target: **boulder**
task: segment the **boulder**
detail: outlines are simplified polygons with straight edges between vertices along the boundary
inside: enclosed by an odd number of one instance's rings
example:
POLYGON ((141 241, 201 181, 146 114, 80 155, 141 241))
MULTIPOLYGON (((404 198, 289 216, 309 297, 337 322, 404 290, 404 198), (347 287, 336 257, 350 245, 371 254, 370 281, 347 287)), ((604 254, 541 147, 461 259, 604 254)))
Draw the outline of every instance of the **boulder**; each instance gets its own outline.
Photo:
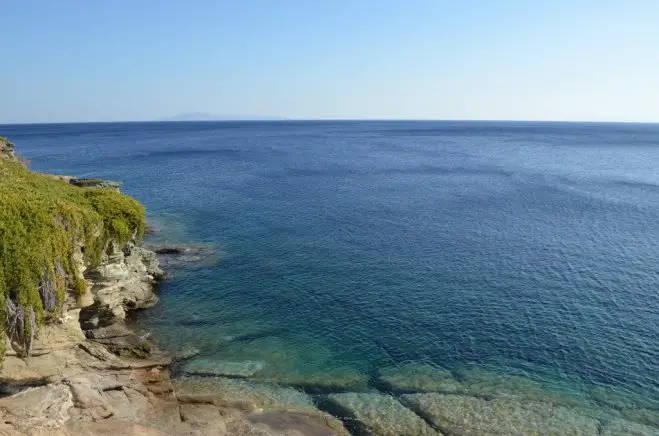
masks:
POLYGON ((342 416, 354 423, 359 434, 383 436, 412 436, 435 435, 439 434, 421 418, 409 409, 404 406, 392 396, 375 393, 359 393, 352 392, 348 393, 331 394, 327 398, 327 409, 336 415, 342 416))

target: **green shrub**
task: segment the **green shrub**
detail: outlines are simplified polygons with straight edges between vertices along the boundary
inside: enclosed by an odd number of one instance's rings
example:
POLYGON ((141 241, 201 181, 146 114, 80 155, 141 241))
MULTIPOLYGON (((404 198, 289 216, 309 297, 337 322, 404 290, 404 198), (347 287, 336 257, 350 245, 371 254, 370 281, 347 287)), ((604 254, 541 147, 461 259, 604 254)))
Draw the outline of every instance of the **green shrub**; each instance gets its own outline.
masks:
POLYGON ((145 222, 145 208, 137 201, 116 191, 100 188, 80 188, 51 176, 30 171, 19 163, 0 159, 0 328, 4 331, 29 354, 35 331, 47 318, 59 314, 68 289, 83 294, 87 288, 84 279, 79 276, 74 259, 74 247, 83 247, 85 262, 96 266, 110 243, 122 245, 143 235, 145 222))

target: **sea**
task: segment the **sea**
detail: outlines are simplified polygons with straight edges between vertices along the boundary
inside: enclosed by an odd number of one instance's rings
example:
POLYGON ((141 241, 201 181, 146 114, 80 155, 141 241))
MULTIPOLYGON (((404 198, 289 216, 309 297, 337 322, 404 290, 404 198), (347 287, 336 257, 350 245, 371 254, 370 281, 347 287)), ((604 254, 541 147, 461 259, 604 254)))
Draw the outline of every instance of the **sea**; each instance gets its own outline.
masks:
POLYGON ((500 395, 561 403, 607 417, 630 420, 651 431, 659 429, 659 124, 411 121, 269 121, 265 122, 178 122, 0 125, 0 136, 8 137, 36 171, 122 181, 124 192, 142 201, 158 234, 147 238, 147 244, 178 244, 190 247, 189 253, 163 259, 171 278, 159 286, 160 305, 139 313, 135 321, 160 347, 182 358, 174 370, 176 377, 219 377, 291 387, 318 398, 338 392, 377 392, 388 395, 435 389, 430 373, 461 383, 460 394, 492 399, 500 395))

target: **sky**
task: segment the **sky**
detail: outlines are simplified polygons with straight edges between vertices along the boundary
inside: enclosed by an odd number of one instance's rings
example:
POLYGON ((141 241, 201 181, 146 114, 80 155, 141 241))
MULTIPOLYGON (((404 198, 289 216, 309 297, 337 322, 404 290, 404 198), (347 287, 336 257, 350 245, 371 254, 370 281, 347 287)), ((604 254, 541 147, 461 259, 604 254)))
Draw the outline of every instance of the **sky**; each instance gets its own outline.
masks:
POLYGON ((118 0, 110 1, 56 0, 0 0, 2 27, 0 35, 0 123, 155 120, 195 111, 226 116, 271 116, 301 119, 444 119, 622 121, 659 122, 659 0, 559 0, 453 0, 342 0, 324 1, 302 0, 118 0))

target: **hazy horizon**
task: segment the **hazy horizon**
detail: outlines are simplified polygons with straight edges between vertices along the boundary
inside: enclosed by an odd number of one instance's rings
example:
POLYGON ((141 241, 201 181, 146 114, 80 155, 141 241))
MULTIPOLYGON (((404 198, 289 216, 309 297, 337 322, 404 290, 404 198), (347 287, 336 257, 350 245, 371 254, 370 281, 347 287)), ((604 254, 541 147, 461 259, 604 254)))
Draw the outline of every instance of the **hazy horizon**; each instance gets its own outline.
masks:
POLYGON ((455 2, 423 0, 409 2, 339 1, 328 4, 309 4, 300 0, 288 0, 275 4, 260 0, 231 5, 202 0, 191 6, 172 1, 84 3, 68 0, 55 3, 42 0, 8 3, 3 10, 6 36, 0 43, 4 67, 0 74, 4 86, 0 108, 0 124, 23 123, 144 121, 157 120, 187 113, 209 113, 218 117, 277 118, 296 120, 456 120, 639 122, 659 122, 659 88, 656 77, 659 70, 659 4, 649 1, 618 2, 589 0, 530 3, 512 0, 455 2))
POLYGON ((227 118, 209 119, 171 119, 172 117, 164 117, 159 119, 113 120, 102 120, 86 121, 82 120, 66 121, 33 121, 6 123, 0 122, 0 126, 25 125, 70 124, 110 124, 133 123, 221 123, 242 122, 265 123, 292 122, 401 122, 454 123, 493 123, 512 124, 516 123, 525 124, 633 124, 657 125, 659 121, 628 121, 606 120, 556 120, 548 119, 544 120, 516 119, 452 119, 388 118, 287 118, 263 116, 263 117, 254 116, 254 117, 237 118, 231 117, 227 118))

